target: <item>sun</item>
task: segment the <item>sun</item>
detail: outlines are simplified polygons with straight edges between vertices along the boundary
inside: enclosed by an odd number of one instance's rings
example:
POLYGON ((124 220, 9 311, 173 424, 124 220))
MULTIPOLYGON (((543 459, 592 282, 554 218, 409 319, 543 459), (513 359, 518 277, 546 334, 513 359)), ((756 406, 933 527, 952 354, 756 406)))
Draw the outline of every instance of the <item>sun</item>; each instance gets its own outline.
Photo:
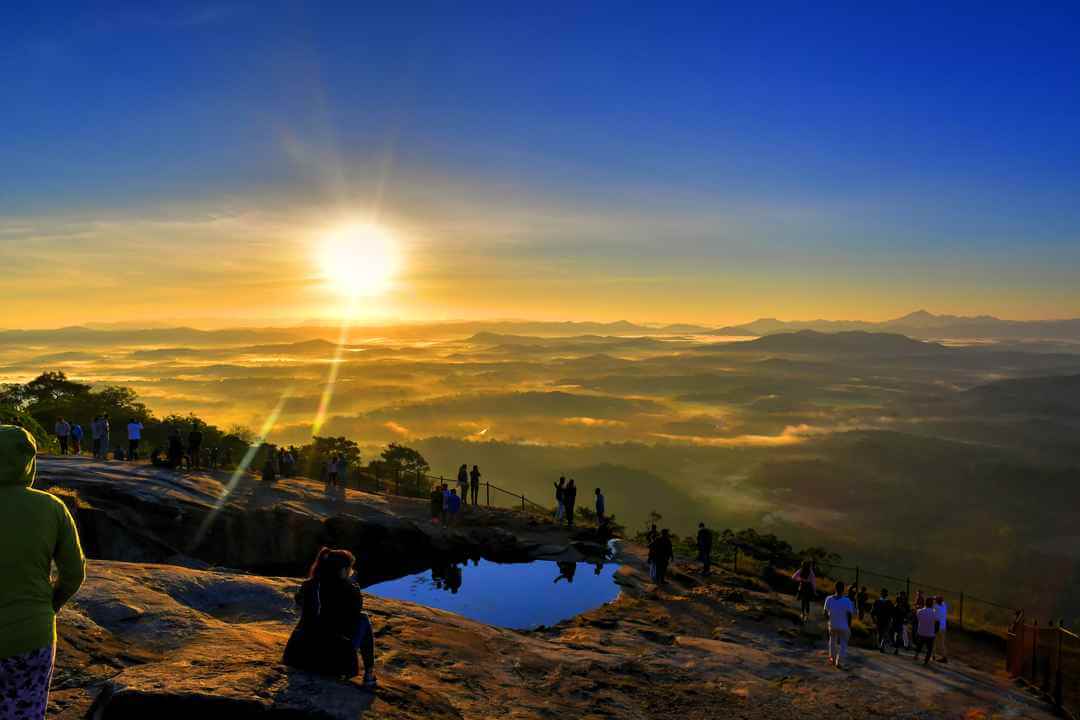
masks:
POLYGON ((399 271, 401 262, 400 249, 397 240, 389 230, 379 225, 363 223, 338 226, 323 237, 318 248, 318 262, 322 276, 333 291, 347 298, 370 297, 384 294, 391 288, 399 271))

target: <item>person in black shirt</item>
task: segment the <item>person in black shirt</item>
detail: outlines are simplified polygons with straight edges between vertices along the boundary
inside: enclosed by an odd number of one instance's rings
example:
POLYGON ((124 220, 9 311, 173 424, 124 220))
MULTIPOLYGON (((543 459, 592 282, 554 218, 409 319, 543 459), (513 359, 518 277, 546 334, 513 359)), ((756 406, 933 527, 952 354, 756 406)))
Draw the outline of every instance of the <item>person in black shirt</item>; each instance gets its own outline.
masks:
POLYGON ((323 547, 319 552, 306 579, 297 592, 296 599, 301 608, 301 617, 285 648, 283 662, 290 667, 338 677, 354 677, 358 674, 357 649, 363 658, 365 687, 376 685, 374 670, 374 641, 370 620, 363 610, 363 596, 358 586, 352 579, 355 562, 353 555, 346 550, 323 547))
POLYGON ((566 510, 567 521, 569 527, 573 527, 574 523, 574 512, 576 500, 577 490, 574 479, 572 477, 564 489, 564 503, 566 510))
POLYGON ((193 425, 188 437, 189 465, 191 469, 199 469, 201 462, 200 460, 201 446, 203 439, 203 434, 197 425, 193 425))
POLYGON ((873 604, 870 613, 876 627, 879 652, 885 652, 886 645, 889 640, 895 617, 895 608, 888 597, 888 590, 883 588, 880 595, 873 604))
POLYGON ((702 574, 708 576, 711 571, 711 555, 713 540, 712 532, 706 528, 703 522, 699 524, 697 536, 697 546, 699 555, 699 559, 702 563, 702 574))
POLYGON ((669 564, 674 557, 673 548, 668 529, 664 528, 661 532, 660 536, 651 544, 649 549, 650 558, 655 569, 655 581, 657 585, 664 585, 666 581, 666 574, 669 564))

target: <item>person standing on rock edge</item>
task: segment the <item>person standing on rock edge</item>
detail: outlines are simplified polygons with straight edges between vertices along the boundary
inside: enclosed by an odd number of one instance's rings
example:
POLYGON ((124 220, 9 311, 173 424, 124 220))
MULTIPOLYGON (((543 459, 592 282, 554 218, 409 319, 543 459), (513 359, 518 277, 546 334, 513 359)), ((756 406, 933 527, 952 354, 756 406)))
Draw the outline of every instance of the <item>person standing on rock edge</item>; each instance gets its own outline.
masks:
MULTIPOLYGON (((474 465, 470 473, 470 483, 472 499, 472 505, 475 507, 478 503, 478 498, 481 474, 477 465, 474 465)), ((463 497, 463 503, 466 501, 463 497)))
POLYGON ((837 581, 835 594, 828 597, 825 602, 824 607, 828 620, 829 642, 829 661, 839 670, 845 657, 850 636, 852 620, 856 612, 855 608, 850 598, 844 594, 845 584, 841 581, 837 581))
POLYGON ((53 495, 32 489, 36 471, 36 447, 33 437, 21 427, 0 424, 0 718, 7 720, 45 720, 56 647, 56 614, 79 589, 85 576, 85 561, 74 520, 64 503, 53 495), (55 584, 51 578, 51 566, 55 562, 58 572, 55 584))
POLYGON ((555 491, 556 505, 555 519, 557 523, 561 523, 565 514, 564 497, 566 480, 564 476, 559 478, 559 482, 554 485, 555 491))
POLYGON ((595 509, 597 520, 597 524, 598 528, 603 527, 605 520, 605 499, 600 488, 595 488, 595 509))
POLYGON ((141 433, 144 427, 142 423, 133 418, 129 420, 127 427, 127 433, 129 444, 127 458, 130 462, 138 459, 138 448, 141 438, 141 433))
POLYGON ((467 495, 467 491, 469 482, 469 477, 467 464, 462 464, 459 468, 457 476, 457 485, 461 495, 467 495))
POLYGON ((564 490, 564 501, 566 512, 568 527, 573 527, 574 523, 574 512, 576 501, 577 490, 575 481, 572 477, 564 490))
POLYGON ((658 538, 650 545, 649 554, 654 570, 654 581, 659 586, 666 584, 666 575, 669 564, 673 559, 674 555, 673 548, 668 529, 664 528, 661 532, 658 538))
POLYGON ((805 559, 800 568, 792 575, 792 579, 796 581, 798 585, 796 592, 796 597, 800 601, 801 611, 801 621, 804 625, 809 618, 810 610, 810 605, 816 594, 816 579, 811 561, 805 559))
POLYGON ((702 575, 707 576, 711 574, 711 555, 713 540, 712 532, 707 528, 703 522, 700 522, 697 534, 697 546, 699 555, 699 559, 702 563, 702 575))
POLYGON ((452 489, 448 498, 447 513, 447 518, 446 523, 455 525, 459 524, 459 520, 462 503, 462 500, 458 494, 456 489, 452 489))
POLYGON ((61 455, 67 455, 68 447, 70 432, 70 424, 62 417, 58 417, 54 427, 55 434, 57 438, 61 455))

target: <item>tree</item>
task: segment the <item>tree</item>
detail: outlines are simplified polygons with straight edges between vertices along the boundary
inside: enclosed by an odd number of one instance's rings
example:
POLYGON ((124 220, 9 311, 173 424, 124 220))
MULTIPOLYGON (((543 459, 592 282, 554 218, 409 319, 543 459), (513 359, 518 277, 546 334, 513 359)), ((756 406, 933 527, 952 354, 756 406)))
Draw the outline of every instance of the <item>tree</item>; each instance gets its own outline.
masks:
POLYGON ((389 468, 411 474, 425 474, 430 468, 429 464, 419 452, 414 449, 391 442, 381 455, 383 461, 389 468))

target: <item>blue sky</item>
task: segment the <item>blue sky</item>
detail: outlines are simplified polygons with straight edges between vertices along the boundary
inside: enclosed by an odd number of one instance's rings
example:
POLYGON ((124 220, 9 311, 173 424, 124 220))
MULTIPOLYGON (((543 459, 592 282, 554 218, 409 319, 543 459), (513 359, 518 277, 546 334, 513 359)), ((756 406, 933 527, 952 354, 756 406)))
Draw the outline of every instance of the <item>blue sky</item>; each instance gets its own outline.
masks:
MULTIPOLYGON (((537 279, 521 298, 543 297, 543 283, 605 267, 616 278, 654 288, 693 276, 701 286, 684 304, 710 303, 718 320, 805 310, 825 316, 886 315, 928 301, 942 311, 989 311, 1016 317, 1080 314, 1075 264, 1080 258, 1080 83, 1080 6, 1041 4, 865 7, 860 4, 608 4, 400 3, 175 4, 152 10, 139 3, 4 8, 0 76, 7 102, 0 119, 0 216, 8 225, 5 253, 17 263, 15 243, 55 236, 57 222, 94 226, 238 215, 284 228, 322 213, 379 207, 418 241, 415 283, 452 315, 499 313, 444 293, 460 246, 481 248, 503 276, 537 279), (706 293, 707 275, 759 297, 754 301, 706 293), (768 276, 792 288, 781 302, 760 297, 768 276), (822 281, 797 283, 802 272, 822 281)), ((600 291, 568 302, 589 309, 604 304, 600 291)), ((504 309, 534 315, 530 300, 504 309)))

